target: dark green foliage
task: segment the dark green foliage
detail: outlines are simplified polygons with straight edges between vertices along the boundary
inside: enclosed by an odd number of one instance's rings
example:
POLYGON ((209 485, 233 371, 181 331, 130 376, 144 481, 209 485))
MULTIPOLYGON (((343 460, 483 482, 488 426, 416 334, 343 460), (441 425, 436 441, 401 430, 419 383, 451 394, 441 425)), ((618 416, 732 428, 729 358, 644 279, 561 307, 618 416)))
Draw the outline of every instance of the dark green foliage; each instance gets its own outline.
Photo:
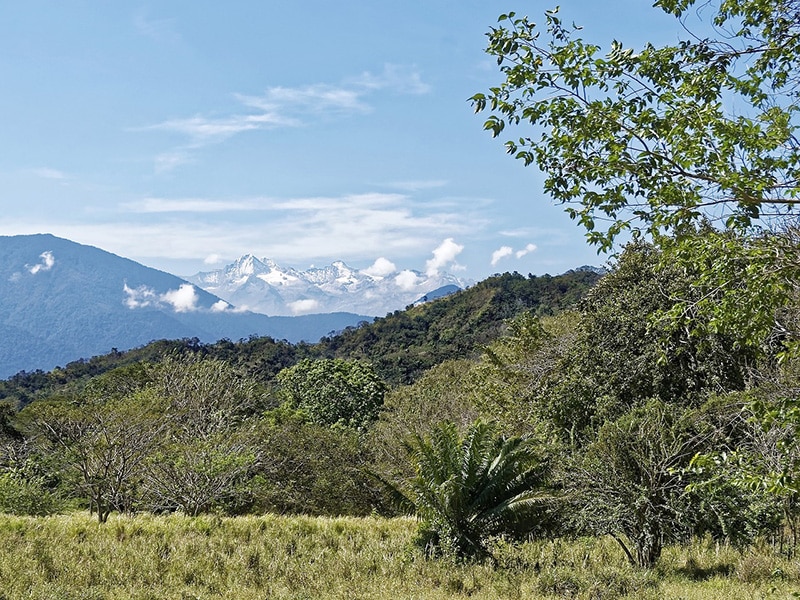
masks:
POLYGON ((27 478, 12 472, 5 472, 0 474, 0 512, 21 515, 43 516, 59 512, 64 506, 63 500, 54 492, 46 487, 41 478, 27 478))
POLYGON ((688 331, 673 328, 669 321, 658 318, 678 302, 694 293, 689 276, 683 271, 661 265, 661 252, 652 245, 641 242, 627 246, 612 270, 589 293, 580 305, 580 319, 577 336, 559 368, 552 371, 543 381, 542 397, 549 417, 567 437, 579 436, 609 420, 613 420, 649 397, 670 403, 698 406, 713 392, 743 389, 754 354, 750 348, 735 345, 730 336, 709 331, 704 337, 691 336, 688 331))
POLYGON ((307 412, 312 422, 326 426, 340 425, 356 429, 366 429, 376 420, 383 403, 386 386, 369 364, 338 359, 305 359, 297 364, 280 372, 277 377, 280 387, 280 393, 291 408, 307 412))
POLYGON ((613 535, 621 544, 630 561, 639 566, 650 567, 657 561, 664 546, 686 534, 685 525, 690 508, 684 494, 687 483, 681 476, 681 469, 687 467, 694 454, 704 448, 702 434, 694 428, 690 418, 679 409, 654 401, 603 425, 594 441, 573 458, 573 463, 564 473, 566 489, 581 524, 593 533, 613 535))
POLYGON ((413 436, 406 445, 416 468, 416 474, 396 490, 402 502, 413 508, 422 522, 422 541, 435 549, 459 558, 481 558, 489 555, 489 542, 495 535, 517 538, 530 532, 537 526, 537 513, 542 513, 543 497, 541 490, 546 473, 543 462, 534 450, 531 439, 520 437, 505 438, 491 422, 475 421, 461 437, 455 424, 446 421, 433 428, 429 437, 413 436))
POLYGON ((472 402, 470 391, 474 362, 462 359, 446 361, 430 369, 416 383, 406 386, 400 386, 387 393, 385 404, 379 419, 369 431, 365 442, 374 454, 372 469, 388 481, 413 475, 413 468, 404 444, 409 437, 424 435, 429 432, 432 423, 451 421, 464 428, 477 419, 481 413, 472 402))
POLYGON ((346 331, 336 337, 321 340, 320 351, 327 355, 351 359, 360 358, 369 360, 383 379, 393 384, 414 382, 429 368, 446 360, 477 357, 484 346, 502 334, 507 320, 524 311, 530 311, 536 314, 553 314, 573 306, 601 277, 592 271, 576 271, 557 276, 525 277, 517 273, 494 276, 466 290, 438 300, 391 314, 368 325, 346 331))
POLYGON ((251 483, 249 501, 239 509, 257 513, 268 512, 320 515, 366 515, 385 503, 378 485, 365 474, 372 458, 362 445, 359 433, 347 428, 333 428, 312 423, 301 413, 281 408, 269 412, 258 428, 258 460, 251 483))

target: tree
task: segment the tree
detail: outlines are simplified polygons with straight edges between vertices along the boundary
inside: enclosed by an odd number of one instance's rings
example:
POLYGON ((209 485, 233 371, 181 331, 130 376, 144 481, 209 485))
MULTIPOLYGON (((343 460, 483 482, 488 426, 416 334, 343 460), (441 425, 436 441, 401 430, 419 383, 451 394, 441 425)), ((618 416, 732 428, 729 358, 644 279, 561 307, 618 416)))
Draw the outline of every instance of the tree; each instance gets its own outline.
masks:
POLYGON ((138 497, 137 488, 144 473, 146 460, 165 430, 160 415, 158 398, 144 390, 120 400, 89 399, 81 404, 63 401, 35 402, 26 408, 22 417, 28 423, 40 452, 50 454, 54 463, 60 468, 66 480, 74 482, 74 491, 89 499, 90 510, 96 510, 99 522, 106 522, 112 510, 129 510, 138 497))
POLYGON ((462 438, 455 423, 444 421, 434 428, 429 437, 413 436, 406 445, 416 467, 416 474, 395 490, 400 503, 414 510, 422 521, 423 540, 431 547, 459 558, 482 558, 489 554, 488 543, 493 536, 516 536, 528 533, 537 525, 536 514, 543 508, 543 496, 540 490, 546 478, 544 463, 534 450, 531 439, 524 437, 503 438, 495 424, 478 420, 469 427, 462 438))
MULTIPOLYGON (((716 11, 711 20, 717 37, 692 36, 673 46, 656 47, 650 44, 637 52, 615 41, 603 57, 600 47, 572 36, 581 28, 565 26, 555 10, 545 13, 547 41, 536 24, 513 13, 499 16, 500 27, 490 29, 487 52, 496 57, 505 80, 487 94, 477 94, 471 98, 477 111, 492 109, 484 127, 498 137, 507 125, 527 124, 533 130, 529 136, 505 142, 507 151, 526 164, 535 164, 546 174, 545 190, 586 228, 589 241, 607 249, 624 229, 656 235, 696 225, 702 218, 722 219, 726 227, 745 231, 767 217, 792 218, 798 214, 800 142, 796 136, 800 95, 800 2, 796 0, 721 0, 710 4, 716 11), (746 107, 737 115, 730 107, 746 107)), ((696 0, 658 0, 655 6, 685 21, 696 0)))
MULTIPOLYGON (((704 340, 708 334, 726 334, 733 349, 754 353, 762 360, 788 360, 800 354, 798 233, 796 227, 800 202, 800 0, 718 0, 700 4, 693 0, 657 0, 655 6, 681 20, 689 35, 677 44, 657 47, 649 43, 637 52, 615 40, 606 52, 576 35, 580 28, 564 24, 557 10, 546 12, 544 28, 512 13, 499 16, 499 26, 490 30, 487 52, 496 57, 504 81, 471 99, 477 112, 492 111, 483 126, 497 137, 509 126, 525 126, 523 136, 506 142, 506 150, 527 165, 536 164, 545 174, 544 190, 586 229, 588 241, 609 251, 624 232, 651 237, 662 249, 661 268, 680 271, 689 279, 685 294, 675 294, 658 318, 662 338, 704 340), (706 11, 711 27, 690 23, 691 15, 706 11)), ((800 414, 786 398, 775 398, 763 417, 780 414, 784 431, 800 424, 800 414)))
MULTIPOLYGON (((682 267, 696 279, 697 295, 675 307, 672 317, 691 317, 704 312, 709 323, 739 333, 741 343, 759 346, 776 335, 774 317, 789 303, 796 303, 800 269, 792 227, 800 209, 800 140, 796 134, 800 119, 800 2, 796 0, 721 0, 703 4, 703 9, 712 11, 710 36, 692 35, 675 45, 658 47, 649 44, 637 52, 615 41, 604 56, 599 47, 574 36, 580 28, 566 26, 555 11, 546 12, 544 32, 526 17, 500 15, 500 26, 490 30, 487 52, 496 57, 505 80, 485 94, 477 94, 471 98, 477 111, 492 110, 484 126, 497 137, 509 125, 526 125, 529 135, 505 142, 507 151, 527 164, 535 164, 546 174, 544 189, 586 229, 588 241, 607 251, 625 230, 663 242, 665 262, 682 267), (740 270, 743 261, 749 267, 732 279, 724 275, 740 270)), ((655 6, 680 19, 689 31, 689 14, 696 0, 659 0, 655 6)), ((796 329, 783 336, 791 352, 800 336, 796 329)), ((686 318, 679 318, 676 327, 686 327, 686 318)))
POLYGON ((677 408, 653 401, 603 425, 594 441, 577 457, 564 476, 568 497, 575 506, 577 517, 584 527, 597 534, 609 534, 617 540, 631 563, 643 567, 653 567, 666 543, 679 538, 686 530, 690 508, 684 493, 688 482, 682 477, 681 469, 688 466, 692 457, 703 448, 707 437, 703 432, 695 431, 690 417, 677 408))
POLYGON ((338 424, 358 429, 366 428, 376 420, 383 403, 386 386, 371 366, 365 363, 335 359, 304 359, 292 367, 282 370, 277 377, 281 387, 281 393, 291 407, 306 411, 314 423, 330 426, 338 424))
POLYGON ((153 367, 151 389, 163 399, 164 407, 162 418, 165 434, 148 458, 143 484, 149 501, 155 509, 180 509, 188 514, 195 515, 226 502, 236 502, 244 493, 244 483, 259 460, 256 445, 254 412, 261 402, 255 384, 250 380, 240 376, 227 364, 219 360, 188 356, 183 358, 171 358, 153 367))
POLYGON ((467 359, 446 361, 431 368, 414 384, 397 387, 388 393, 379 419, 369 431, 365 441, 374 456, 373 470, 385 478, 392 480, 412 475, 413 469, 404 442, 410 436, 428 434, 432 423, 444 421, 454 422, 460 429, 465 428, 479 416, 479 412, 470 400, 471 374, 475 364, 467 359))

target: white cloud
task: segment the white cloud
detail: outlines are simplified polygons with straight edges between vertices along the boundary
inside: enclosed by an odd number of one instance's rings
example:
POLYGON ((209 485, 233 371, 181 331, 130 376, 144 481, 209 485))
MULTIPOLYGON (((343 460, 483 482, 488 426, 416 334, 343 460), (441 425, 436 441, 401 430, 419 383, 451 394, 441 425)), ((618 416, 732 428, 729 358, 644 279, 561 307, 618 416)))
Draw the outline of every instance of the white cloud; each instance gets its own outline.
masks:
POLYGON ((431 86, 423 82, 419 73, 415 67, 386 63, 381 74, 374 74, 370 72, 365 72, 351 81, 356 85, 371 90, 378 90, 389 89, 400 93, 420 95, 431 91, 431 86))
POLYGON ((212 305, 211 310, 213 312, 223 312, 231 308, 230 304, 223 300, 219 300, 212 305))
POLYGON ((296 315, 311 313, 319 307, 319 301, 312 299, 302 299, 289 303, 288 306, 292 313, 296 315))
POLYGON ((426 273, 430 276, 434 276, 438 274, 439 270, 443 268, 455 260, 455 258, 464 248, 464 246, 456 243, 452 238, 446 238, 433 252, 433 258, 426 262, 426 273))
POLYGON ((55 265, 55 260, 52 251, 44 251, 40 256, 41 262, 35 265, 31 266, 26 265, 26 267, 31 274, 36 274, 44 271, 48 271, 55 265))
POLYGON ((127 297, 124 302, 127 307, 131 309, 141 308, 156 304, 158 303, 158 296, 154 290, 143 285, 136 288, 130 288, 126 282, 123 287, 123 290, 127 297))
POLYGON ((203 260, 204 264, 209 265, 217 265, 222 263, 223 261, 222 257, 218 254, 210 254, 203 260))
MULTIPOLYGON (((422 81, 420 74, 414 67, 386 64, 381 74, 366 72, 339 85, 320 83, 294 87, 276 86, 267 88, 262 95, 232 94, 239 105, 225 116, 215 117, 199 114, 188 117, 172 119, 133 129, 139 131, 161 131, 178 134, 186 138, 187 142, 158 155, 155 160, 155 172, 165 172, 191 161, 190 151, 211 144, 219 143, 243 132, 301 126, 314 119, 357 113, 366 113, 372 111, 372 105, 367 102, 367 97, 384 90, 407 94, 423 94, 430 91, 430 87, 422 81)), ((151 35, 156 31, 155 22, 141 18, 136 25, 144 35, 151 35)))
POLYGON ((134 28, 138 34, 151 39, 157 42, 166 43, 177 43, 181 41, 181 37, 174 29, 175 19, 153 19, 142 13, 134 17, 133 24, 134 28))
MULTIPOLYGON (((318 84, 295 88, 284 87, 280 86, 269 88, 261 96, 236 95, 237 99, 247 107, 261 110, 265 115, 282 113, 286 114, 291 112, 305 114, 333 113, 346 112, 365 112, 370 110, 370 106, 362 102, 363 91, 324 84, 318 84)), ((297 125, 302 122, 299 118, 286 118, 285 125, 297 125)))
POLYGON ((161 299, 172 306, 176 312, 189 312, 197 310, 198 295, 194 286, 190 284, 183 284, 176 290, 170 290, 161 295, 161 299))
POLYGON ((413 271, 405 270, 399 273, 395 278, 395 284, 403 290, 408 291, 412 290, 420 283, 420 279, 413 271))
POLYGON ((445 186, 449 183, 445 180, 411 180, 407 181, 396 181, 387 183, 387 185, 396 188, 410 192, 413 192, 422 190, 433 189, 445 186))
POLYGON ((158 173, 162 173, 170 171, 182 165, 193 162, 191 157, 186 151, 180 150, 174 150, 174 151, 162 153, 156 156, 155 161, 155 171, 158 173))
POLYGON ((503 246, 492 253, 491 264, 494 267, 501 259, 513 254, 513 249, 509 246, 503 246))
POLYGON ((139 201, 122 204, 122 208, 131 212, 140 213, 157 213, 184 212, 203 213, 241 211, 264 210, 269 207, 265 205, 263 200, 254 199, 238 201, 233 201, 198 199, 180 199, 146 198, 139 201))
POLYGON ((43 167, 41 168, 32 169, 30 172, 34 175, 41 178, 55 180, 64 180, 68 179, 67 175, 62 171, 50 168, 43 167))
MULTIPOLYGON (((170 120, 144 127, 143 130, 165 131, 184 135, 189 138, 194 145, 204 145, 221 141, 243 132, 266 128, 272 126, 289 126, 299 124, 295 120, 265 113, 258 115, 235 115, 225 118, 211 118, 198 115, 186 118, 170 120)), ((172 154, 185 155, 185 151, 179 151, 172 154)))
MULTIPOLYGON (((199 298, 193 285, 189 284, 183 284, 177 289, 168 291, 159 295, 155 290, 144 285, 131 289, 126 282, 122 288, 126 296, 124 303, 130 309, 144 308, 149 306, 160 307, 167 303, 177 312, 188 312, 198 310, 197 302, 199 298)), ((224 309, 217 302, 211 309, 217 311, 224 309)))
MULTIPOLYGON (((373 262, 377 256, 392 256, 392 260, 412 258, 424 266, 426 252, 440 244, 444 237, 470 236, 486 227, 487 221, 480 207, 474 210, 467 201, 454 206, 398 193, 364 193, 350 195, 288 198, 251 197, 224 199, 196 197, 174 198, 147 197, 119 205, 109 219, 81 223, 51 214, 46 218, 0 219, 0 235, 15 235, 45 231, 80 243, 98 247, 152 266, 191 261, 192 267, 168 267, 182 273, 202 267, 203 259, 213 254, 225 257, 234 257, 249 253, 295 264, 341 259, 373 262)), ((455 270, 458 265, 450 264, 447 270, 455 270)))
POLYGON ((532 243, 528 243, 524 249, 517 251, 515 255, 518 259, 536 250, 537 246, 532 243))
POLYGON ((384 257, 379 257, 369 268, 362 270, 366 274, 375 277, 385 277, 397 271, 396 265, 384 257))

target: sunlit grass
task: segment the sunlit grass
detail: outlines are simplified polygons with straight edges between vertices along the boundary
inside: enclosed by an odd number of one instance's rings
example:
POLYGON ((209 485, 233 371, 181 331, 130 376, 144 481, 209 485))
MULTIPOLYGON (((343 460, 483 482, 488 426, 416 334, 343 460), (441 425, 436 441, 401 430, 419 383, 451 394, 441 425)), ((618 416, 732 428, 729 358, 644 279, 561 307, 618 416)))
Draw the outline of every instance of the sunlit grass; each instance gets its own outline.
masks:
POLYGON ((609 539, 537 541, 519 546, 499 544, 494 552, 498 563, 463 564, 427 559, 413 546, 416 524, 411 519, 286 517, 270 515, 259 517, 114 516, 103 526, 84 513, 39 518, 0 515, 0 600, 21 598, 42 599, 253 599, 354 598, 369 599, 520 598, 643 599, 792 598, 791 591, 800 589, 800 564, 774 555, 769 548, 740 551, 708 542, 669 548, 655 570, 645 571, 627 566, 616 543, 609 539))

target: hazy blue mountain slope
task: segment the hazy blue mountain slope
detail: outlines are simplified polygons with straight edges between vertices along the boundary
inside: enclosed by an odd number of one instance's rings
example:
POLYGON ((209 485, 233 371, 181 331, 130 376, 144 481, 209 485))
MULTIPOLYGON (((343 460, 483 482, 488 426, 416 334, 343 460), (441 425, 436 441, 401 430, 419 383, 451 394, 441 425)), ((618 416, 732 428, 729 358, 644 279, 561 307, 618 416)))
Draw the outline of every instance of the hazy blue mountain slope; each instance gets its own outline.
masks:
POLYGON ((315 341, 335 330, 358 323, 363 317, 351 314, 313 315, 295 319, 276 319, 248 312, 234 312, 227 303, 179 278, 93 247, 82 245, 50 235, 0 236, 0 378, 22 370, 49 369, 75 359, 108 352, 113 348, 124 349, 135 347, 156 339, 198 338, 209 343, 224 338, 237 339, 251 335, 267 335, 291 341, 315 341))

